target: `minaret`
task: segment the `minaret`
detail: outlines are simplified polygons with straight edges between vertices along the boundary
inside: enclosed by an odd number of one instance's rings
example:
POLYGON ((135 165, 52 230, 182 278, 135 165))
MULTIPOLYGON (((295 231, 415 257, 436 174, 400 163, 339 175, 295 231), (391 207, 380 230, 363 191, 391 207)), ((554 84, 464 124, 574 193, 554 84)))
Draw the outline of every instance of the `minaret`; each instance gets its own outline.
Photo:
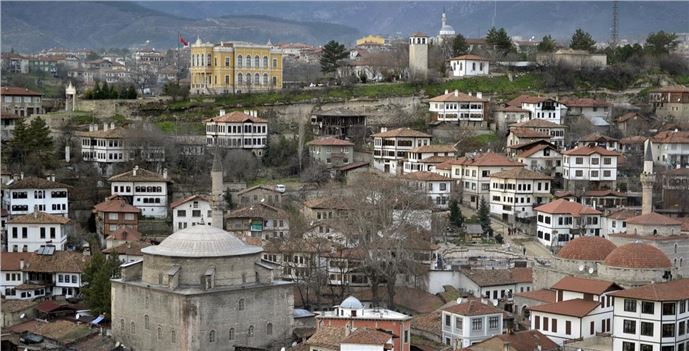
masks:
POLYGON ((647 140, 644 155, 643 171, 640 176, 640 181, 642 185, 642 215, 652 213, 653 211, 653 187, 656 179, 653 167, 653 162, 652 145, 650 140, 647 140))
POLYGON ((220 158, 220 150, 216 147, 211 173, 211 206, 212 212, 211 225, 216 228, 223 229, 224 200, 223 183, 223 171, 222 162, 220 158))
POLYGON ((446 25, 447 20, 446 19, 446 14, 444 10, 441 17, 441 28, 444 28, 446 25))

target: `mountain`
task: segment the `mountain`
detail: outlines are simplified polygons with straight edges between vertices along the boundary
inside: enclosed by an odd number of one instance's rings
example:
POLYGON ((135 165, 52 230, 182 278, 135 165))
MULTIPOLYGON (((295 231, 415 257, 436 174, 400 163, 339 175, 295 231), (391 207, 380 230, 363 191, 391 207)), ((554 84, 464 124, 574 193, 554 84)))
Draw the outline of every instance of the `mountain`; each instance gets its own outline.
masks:
MULTIPOLYGON (((357 28, 360 32, 407 36, 410 32, 421 31, 431 34, 437 33, 440 27, 440 15, 444 9, 448 17, 448 23, 467 37, 483 36, 492 25, 506 28, 508 33, 526 38, 533 36, 539 38, 547 34, 566 41, 577 28, 583 28, 599 40, 609 39, 612 20, 612 2, 592 1, 457 1, 450 2, 370 1, 349 2, 337 1, 300 2, 294 1, 270 2, 257 1, 251 2, 187 2, 153 1, 140 2, 142 6, 168 13, 193 18, 206 18, 221 15, 235 15, 258 14, 298 21, 312 20, 341 24, 357 28)), ((689 2, 635 1, 631 2, 619 1, 619 37, 635 40, 645 38, 648 33, 660 30, 679 32, 689 31, 689 2)))
MULTIPOLYGON (((416 2, 376 1, 368 2, 318 1, 237 1, 215 2, 202 1, 78 2, 6 2, 0 3, 2 25, 2 50, 34 51, 52 47, 127 47, 144 44, 148 39, 153 47, 168 48, 176 46, 178 32, 191 41, 199 34, 205 41, 242 40, 257 42, 303 42, 318 44, 332 39, 348 43, 362 35, 372 33, 405 37, 411 32, 420 31, 433 35, 439 30, 441 12, 446 11, 449 24, 467 37, 482 37, 491 26, 505 27, 509 34, 515 36, 540 38, 547 33, 565 43, 578 27, 590 32, 595 39, 602 41, 609 39, 612 19, 612 3, 599 1, 494 1, 416 2)), ((651 32, 662 30, 676 32, 689 32, 689 2, 619 1, 619 37, 634 40, 642 40, 651 32)))
POLYGON ((190 41, 198 34, 204 41, 241 40, 264 43, 270 40, 274 42, 293 41, 320 43, 331 39, 349 41, 361 34, 356 29, 343 25, 309 21, 296 21, 262 15, 217 15, 211 18, 190 18, 147 8, 133 2, 1 2, 0 7, 2 19, 2 51, 13 49, 20 52, 33 52, 52 47, 87 48, 130 47, 134 45, 142 45, 148 40, 151 46, 161 48, 169 48, 177 46, 177 33, 181 33, 190 41))

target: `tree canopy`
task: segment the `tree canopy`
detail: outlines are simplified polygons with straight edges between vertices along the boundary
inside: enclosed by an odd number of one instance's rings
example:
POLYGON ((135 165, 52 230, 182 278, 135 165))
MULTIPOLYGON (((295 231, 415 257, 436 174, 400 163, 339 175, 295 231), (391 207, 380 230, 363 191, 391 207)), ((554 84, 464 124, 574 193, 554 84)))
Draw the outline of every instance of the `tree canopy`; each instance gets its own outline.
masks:
POLYGON ((88 264, 84 270, 83 280, 86 284, 82 290, 86 304, 90 308, 92 313, 97 314, 105 313, 109 315, 111 307, 111 285, 110 278, 119 276, 120 268, 120 262, 116 252, 106 257, 99 249, 97 244, 91 246, 94 252, 88 264))
POLYGON ((323 47, 323 49, 320 61, 321 71, 324 73, 331 73, 336 72, 341 63, 341 60, 347 58, 349 54, 346 49, 344 45, 332 40, 323 47))
POLYGON ((675 49, 678 44, 677 36, 675 33, 665 32, 661 30, 661 31, 649 34, 646 40, 645 47, 646 51, 652 54, 657 55, 664 54, 668 54, 675 49))
POLYGON ((27 125, 24 119, 18 119, 15 125, 14 136, 9 145, 10 153, 10 161, 22 164, 37 164, 47 168, 51 168, 55 161, 54 148, 54 142, 49 127, 41 117, 37 117, 27 125))
POLYGON ((469 49, 469 47, 464 36, 461 34, 457 34, 453 40, 452 43, 452 56, 458 56, 463 55, 468 53, 469 49))
POLYGON ((482 228, 484 234, 492 235, 490 212, 489 206, 487 202, 484 197, 481 197, 478 210, 478 221, 482 228))
POLYGON ((117 88, 116 87, 105 82, 102 83, 96 82, 94 88, 87 90, 84 94, 84 98, 87 99, 99 100, 104 99, 136 99, 137 95, 136 88, 132 85, 125 86, 123 85, 117 88))
POLYGON ((493 26, 488 32, 486 36, 486 40, 487 44, 491 46, 496 50, 506 54, 514 49, 514 47, 511 39, 504 28, 497 29, 493 26))
POLYGON ((542 39, 540 43, 538 44, 537 49, 540 52, 553 52, 555 51, 557 46, 556 43, 550 35, 545 35, 542 39))
POLYGON ((595 41, 589 33, 584 31, 581 29, 577 29, 573 35, 570 42, 570 48, 576 50, 585 50, 591 52, 595 51, 595 41))
POLYGON ((452 199, 449 204, 449 209, 450 213, 449 216, 450 224, 460 229, 463 228, 464 222, 464 217, 457 201, 458 200, 452 199))

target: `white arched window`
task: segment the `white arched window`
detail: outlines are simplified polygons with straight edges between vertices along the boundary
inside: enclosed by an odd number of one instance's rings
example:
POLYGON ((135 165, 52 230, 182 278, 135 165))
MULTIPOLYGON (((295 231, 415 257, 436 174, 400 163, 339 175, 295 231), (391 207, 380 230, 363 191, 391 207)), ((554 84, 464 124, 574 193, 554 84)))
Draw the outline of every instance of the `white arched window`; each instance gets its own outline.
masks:
POLYGON ((251 56, 247 56, 246 59, 246 67, 252 67, 251 56))
POLYGON ((269 83, 269 79, 268 74, 264 74, 263 77, 263 83, 264 85, 268 85, 269 83))
POLYGON ((259 85, 260 83, 260 77, 258 73, 257 72, 254 76, 254 84, 259 85))
POLYGON ((243 75, 240 73, 239 72, 237 79, 237 84, 242 84, 243 82, 243 75))
POLYGON ((237 66, 241 68, 243 64, 243 59, 241 55, 239 55, 236 62, 237 66))
POLYGON ((268 58, 269 57, 265 56, 263 58, 263 66, 264 68, 268 68, 269 64, 268 58))
POLYGON ((255 56, 254 61, 254 63, 255 67, 259 68, 260 66, 260 58, 259 56, 255 56))

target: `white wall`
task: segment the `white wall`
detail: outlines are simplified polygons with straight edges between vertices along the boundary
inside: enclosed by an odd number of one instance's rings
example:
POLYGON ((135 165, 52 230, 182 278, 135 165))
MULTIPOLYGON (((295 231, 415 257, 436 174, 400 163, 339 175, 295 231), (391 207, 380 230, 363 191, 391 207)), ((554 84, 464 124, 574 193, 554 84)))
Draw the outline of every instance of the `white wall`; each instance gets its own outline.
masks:
POLYGON ((7 237, 8 251, 13 252, 21 252, 26 244, 28 253, 38 250, 43 245, 48 244, 48 241, 51 241, 50 245, 55 245, 55 249, 59 251, 63 250, 66 243, 67 237, 64 226, 57 224, 8 224, 7 237), (27 238, 23 238, 24 227, 26 230, 27 238), (41 227, 44 232, 44 238, 41 238, 41 227), (54 232, 54 239, 51 235, 51 228, 54 232), (15 251, 15 245, 17 246, 15 251))
POLYGON ((182 204, 172 209, 173 217, 173 232, 197 225, 211 225, 211 218, 212 216, 210 202, 196 199, 182 204), (193 217, 194 211, 200 211, 199 216, 193 217), (184 211, 185 217, 180 216, 180 211, 184 211), (194 209, 194 203, 198 206, 194 209))
POLYGON ((69 212, 68 188, 54 188, 50 189, 13 189, 9 190, 9 213, 14 216, 33 213, 37 205, 39 211, 55 215, 67 216, 69 212), (67 196, 63 197, 53 197, 53 192, 58 193, 64 192, 67 196), (16 193, 26 193, 26 198, 20 198, 16 197, 16 193), (26 206, 26 210, 12 210, 16 206, 26 206))

